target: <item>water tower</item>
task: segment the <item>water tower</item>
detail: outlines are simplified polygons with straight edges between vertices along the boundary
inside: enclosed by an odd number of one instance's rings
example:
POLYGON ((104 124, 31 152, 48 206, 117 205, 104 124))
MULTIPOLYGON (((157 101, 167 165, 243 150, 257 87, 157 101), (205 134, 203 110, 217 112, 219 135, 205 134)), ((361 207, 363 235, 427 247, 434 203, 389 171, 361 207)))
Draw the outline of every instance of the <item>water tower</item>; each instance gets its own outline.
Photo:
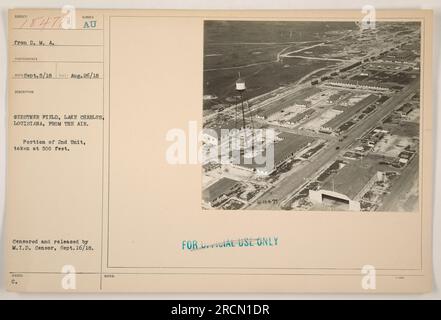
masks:
POLYGON ((246 86, 245 81, 241 78, 239 72, 239 77, 236 81, 236 86, 235 86, 237 94, 236 107, 236 128, 241 130, 250 129, 254 129, 250 105, 246 93, 246 86), (237 125, 240 120, 240 126, 237 125), (238 120, 238 116, 242 118, 238 120), (237 109, 240 108, 240 110, 237 109), (247 116, 248 113, 248 118, 247 116))
POLYGON ((240 72, 235 84, 236 93, 235 118, 235 129, 237 129, 236 133, 237 132, 235 148, 240 149, 241 153, 253 154, 255 141, 254 140, 254 126, 252 118, 252 114, 249 101, 248 102, 246 86, 244 79, 240 77, 240 72))

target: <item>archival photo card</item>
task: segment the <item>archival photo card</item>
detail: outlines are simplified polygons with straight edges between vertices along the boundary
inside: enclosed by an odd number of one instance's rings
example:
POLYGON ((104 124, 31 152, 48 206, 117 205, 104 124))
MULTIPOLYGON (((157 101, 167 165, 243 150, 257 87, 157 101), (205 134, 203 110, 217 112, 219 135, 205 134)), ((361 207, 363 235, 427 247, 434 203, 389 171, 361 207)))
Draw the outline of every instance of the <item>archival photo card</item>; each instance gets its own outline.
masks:
POLYGON ((8 17, 8 127, 5 256, 5 283, 11 292, 208 292, 264 293, 315 292, 402 293, 429 292, 432 287, 432 68, 432 12, 428 10, 376 10, 376 18, 366 20, 362 10, 204 11, 154 10, 106 10, 12 9, 8 17))

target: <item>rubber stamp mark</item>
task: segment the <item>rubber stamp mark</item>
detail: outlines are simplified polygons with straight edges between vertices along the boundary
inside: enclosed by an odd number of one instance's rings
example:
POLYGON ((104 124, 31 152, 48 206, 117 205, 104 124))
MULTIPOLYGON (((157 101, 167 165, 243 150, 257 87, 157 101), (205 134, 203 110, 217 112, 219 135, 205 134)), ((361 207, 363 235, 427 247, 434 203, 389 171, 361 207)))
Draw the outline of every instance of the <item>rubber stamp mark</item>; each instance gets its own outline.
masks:
POLYGON ((269 237, 258 237, 256 238, 248 237, 237 239, 228 239, 216 242, 211 243, 207 243, 202 241, 194 240, 183 240, 181 246, 182 250, 192 251, 196 251, 205 249, 222 248, 232 248, 236 247, 240 248, 247 247, 273 247, 279 245, 279 238, 275 236, 269 237))

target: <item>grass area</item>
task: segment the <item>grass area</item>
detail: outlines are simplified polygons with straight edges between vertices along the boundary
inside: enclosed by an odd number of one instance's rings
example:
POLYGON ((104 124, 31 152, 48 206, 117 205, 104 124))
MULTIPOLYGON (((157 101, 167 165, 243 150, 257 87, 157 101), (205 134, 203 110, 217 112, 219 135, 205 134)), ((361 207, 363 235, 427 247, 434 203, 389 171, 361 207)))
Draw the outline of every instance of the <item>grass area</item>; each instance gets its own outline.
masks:
POLYGON ((357 29, 356 22, 337 22, 297 21, 230 21, 210 20, 204 22, 204 39, 206 43, 236 43, 240 42, 253 43, 281 43, 299 41, 314 41, 321 40, 327 34, 331 34, 339 31, 352 30, 357 29))
POLYGON ((332 40, 345 34, 345 31, 357 29, 355 22, 335 22, 279 21, 204 21, 204 95, 216 95, 218 99, 204 102, 204 109, 209 109, 212 105, 220 103, 232 103, 231 97, 235 95, 234 86, 239 72, 246 81, 248 97, 251 98, 266 93, 279 87, 297 81, 312 71, 335 64, 335 62, 292 58, 283 58, 281 62, 277 62, 277 54, 284 49, 288 52, 307 47, 328 40, 332 40), (206 70, 220 69, 213 71, 206 70))
MULTIPOLYGON (((218 98, 214 103, 232 103, 232 99, 235 95, 235 83, 238 77, 239 71, 242 78, 246 81, 247 91, 247 96, 249 99, 297 81, 309 73, 317 69, 327 66, 336 64, 333 62, 318 60, 310 60, 294 58, 284 58, 283 63, 277 62, 236 69, 209 71, 204 71, 204 95, 216 95, 218 98)), ((204 109, 209 108, 214 102, 204 102, 204 109)))
MULTIPOLYGON (((242 44, 224 45, 226 44, 206 44, 204 48, 204 70, 209 69, 216 69, 221 68, 243 66, 253 63, 257 63, 273 61, 277 59, 277 53, 287 47, 287 45, 249 44, 248 45, 242 44)), ((292 45, 290 50, 294 50, 302 48, 304 46, 298 45, 292 45)))

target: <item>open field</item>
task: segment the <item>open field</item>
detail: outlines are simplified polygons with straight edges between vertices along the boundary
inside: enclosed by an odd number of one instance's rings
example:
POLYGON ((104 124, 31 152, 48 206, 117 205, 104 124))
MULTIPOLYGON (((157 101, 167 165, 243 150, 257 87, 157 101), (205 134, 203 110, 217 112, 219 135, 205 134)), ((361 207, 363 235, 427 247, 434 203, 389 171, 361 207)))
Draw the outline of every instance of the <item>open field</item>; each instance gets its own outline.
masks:
POLYGON ((284 57, 282 55, 289 52, 294 55, 303 54, 321 46, 316 46, 325 41, 333 41, 356 29, 355 22, 336 22, 324 25, 311 22, 269 22, 237 21, 206 21, 204 29, 204 94, 218 96, 217 100, 204 101, 204 109, 209 109, 212 105, 222 103, 232 103, 231 99, 234 94, 234 82, 239 73, 247 81, 248 97, 251 98, 285 85, 295 82, 312 72, 319 69, 336 65, 337 61, 314 60, 284 57))
POLYGON ((326 123, 327 123, 338 116, 343 112, 338 110, 332 109, 329 110, 327 110, 319 116, 311 120, 304 125, 304 128, 312 130, 318 130, 326 123))
POLYGON ((296 104, 300 104, 304 103, 304 99, 321 91, 315 87, 311 87, 302 90, 292 95, 289 95, 269 105, 263 110, 258 113, 257 116, 267 118, 276 113, 285 110, 285 108, 291 107, 296 104))
POLYGON ((204 93, 215 95, 219 98, 215 101, 204 102, 204 108, 209 108, 212 104, 225 103, 229 104, 234 103, 234 98, 235 94, 234 85, 239 73, 243 79, 247 82, 247 97, 250 98, 266 93, 282 86, 288 85, 299 80, 304 76, 317 69, 327 66, 335 65, 335 62, 331 62, 319 60, 309 60, 293 58, 287 58, 280 62, 270 61, 267 63, 240 68, 212 71, 204 71, 204 93))
POLYGON ((372 152, 390 157, 396 157, 403 151, 404 151, 407 146, 413 146, 414 144, 410 137, 405 137, 394 135, 386 135, 375 147, 372 152))

